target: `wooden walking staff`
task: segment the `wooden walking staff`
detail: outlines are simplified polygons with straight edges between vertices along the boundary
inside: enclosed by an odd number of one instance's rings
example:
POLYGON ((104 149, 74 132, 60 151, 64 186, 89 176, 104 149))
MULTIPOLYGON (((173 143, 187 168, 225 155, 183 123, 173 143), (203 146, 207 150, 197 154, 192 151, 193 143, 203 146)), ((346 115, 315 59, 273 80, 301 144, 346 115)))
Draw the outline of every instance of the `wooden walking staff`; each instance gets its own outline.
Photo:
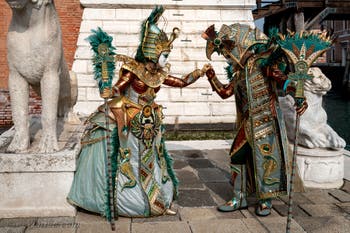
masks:
POLYGON ((319 34, 304 32, 299 33, 292 33, 285 36, 281 35, 277 42, 288 58, 292 63, 294 67, 294 73, 290 73, 288 76, 288 80, 293 81, 297 83, 294 97, 296 109, 296 118, 295 133, 293 154, 292 161, 292 168, 290 180, 289 201, 288 206, 288 210, 286 232, 290 233, 291 225, 291 221, 293 217, 292 213, 293 197, 293 185, 296 168, 296 160, 298 141, 298 137, 301 112, 299 111, 302 107, 305 101, 304 90, 304 85, 305 81, 313 78, 313 76, 308 73, 309 68, 316 59, 330 47, 331 43, 331 39, 328 37, 326 32, 319 34))
MULTIPOLYGON (((87 40, 89 41, 95 54, 93 58, 94 72, 95 78, 98 82, 100 93, 102 93, 107 89, 112 90, 112 81, 114 74, 115 65, 114 64, 114 52, 115 48, 111 44, 113 38, 99 28, 96 31, 92 29, 93 34, 89 36, 87 40)), ((109 95, 104 98, 105 121, 106 123, 106 145, 107 167, 106 165, 108 176, 108 205, 109 209, 107 210, 105 214, 111 225, 112 231, 115 231, 115 218, 118 218, 118 212, 115 206, 117 206, 116 202, 116 198, 114 194, 113 179, 112 163, 111 142, 109 124, 109 112, 108 101, 109 95)))

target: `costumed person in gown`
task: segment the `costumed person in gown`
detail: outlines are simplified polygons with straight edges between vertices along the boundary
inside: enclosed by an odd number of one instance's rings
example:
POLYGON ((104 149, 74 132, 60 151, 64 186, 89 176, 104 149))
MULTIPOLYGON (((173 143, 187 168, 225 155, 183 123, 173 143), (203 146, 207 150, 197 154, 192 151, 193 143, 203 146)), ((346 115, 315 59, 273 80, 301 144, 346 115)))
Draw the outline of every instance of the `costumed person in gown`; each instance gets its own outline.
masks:
MULTIPOLYGON (((210 61, 213 51, 226 58, 228 65, 226 69, 229 83, 224 85, 219 81, 213 69, 208 70, 206 74, 213 90, 223 99, 235 95, 237 117, 236 124, 237 133, 233 141, 230 151, 231 165, 231 177, 230 182, 233 186, 234 196, 226 203, 218 207, 218 210, 227 212, 248 207, 246 198, 249 193, 255 192, 258 200, 258 204, 255 213, 260 216, 270 215, 272 206, 271 199, 288 193, 289 168, 288 163, 288 143, 283 116, 278 104, 277 94, 279 89, 293 93, 293 83, 288 81, 284 71, 287 62, 283 58, 283 53, 278 53, 273 41, 269 39, 257 29, 252 29, 248 25, 234 24, 229 26, 223 25, 218 33, 214 30, 214 25, 210 26, 201 36, 207 40, 206 54, 210 61)), ((307 109, 306 101, 297 106, 297 111, 301 114, 307 109)))
MULTIPOLYGON (((114 203, 117 215, 132 217, 147 217, 168 214, 176 214, 170 209, 173 200, 176 195, 178 182, 172 167, 172 158, 167 152, 163 139, 162 112, 162 106, 155 102, 156 95, 162 84, 174 87, 185 87, 195 82, 198 78, 203 76, 210 66, 206 65, 201 69, 196 69, 181 79, 169 75, 170 66, 167 62, 168 56, 172 48, 172 44, 180 29, 174 28, 170 38, 156 25, 164 10, 162 6, 157 6, 142 24, 141 33, 141 41, 134 59, 123 55, 115 55, 113 59, 124 61, 119 71, 119 79, 112 88, 99 88, 102 98, 112 97, 108 102, 109 124, 108 129, 106 125, 104 106, 99 107, 97 111, 90 116, 86 122, 87 127, 81 142, 82 146, 73 183, 68 197, 68 201, 84 209, 109 217, 111 214, 108 187, 106 149, 106 131, 110 132, 113 181, 111 188, 114 194, 114 203)), ((111 47, 111 37, 99 29, 96 33, 95 42, 92 36, 89 43, 98 45, 102 40, 111 47)))

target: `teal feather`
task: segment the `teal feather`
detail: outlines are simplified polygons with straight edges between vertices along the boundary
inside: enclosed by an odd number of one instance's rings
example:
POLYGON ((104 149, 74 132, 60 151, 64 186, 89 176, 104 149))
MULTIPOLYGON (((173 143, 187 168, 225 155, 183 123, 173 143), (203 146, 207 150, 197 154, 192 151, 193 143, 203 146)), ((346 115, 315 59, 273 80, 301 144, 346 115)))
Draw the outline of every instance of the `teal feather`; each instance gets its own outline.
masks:
POLYGON ((146 62, 146 59, 143 53, 142 48, 142 42, 143 42, 146 30, 146 25, 148 21, 150 25, 151 24, 156 24, 160 17, 164 11, 164 10, 163 6, 155 6, 148 18, 142 22, 141 26, 140 39, 140 43, 137 50, 135 57, 135 61, 136 60, 140 62, 146 62))
POLYGON ((305 33, 299 34, 301 33, 295 33, 294 35, 288 34, 285 39, 281 40, 283 39, 278 40, 278 44, 283 48, 293 51, 293 45, 297 47, 299 51, 304 43, 306 48, 311 48, 309 47, 314 46, 314 52, 326 49, 330 46, 332 42, 329 40, 323 40, 320 36, 316 34, 305 33))
POLYGON ((226 66, 225 69, 227 77, 227 79, 231 82, 233 79, 234 78, 233 75, 234 74, 232 64, 228 64, 227 68, 226 66))
POLYGON ((109 35, 105 32, 98 26, 97 30, 91 30, 92 34, 86 40, 90 43, 92 51, 94 52, 93 58, 94 74, 94 79, 97 80, 100 91, 101 93, 104 88, 111 88, 115 70, 115 66, 114 57, 116 48, 112 46, 113 37, 109 35), (108 80, 103 82, 102 78, 102 63, 106 61, 107 62, 108 80), (105 44, 108 49, 108 53, 105 55, 99 54, 98 48, 101 44, 105 44))
POLYGON ((260 68, 262 68, 273 65, 273 64, 277 64, 282 71, 286 70, 285 55, 282 49, 278 46, 278 42, 280 39, 279 31, 277 27, 273 27, 269 29, 267 42, 263 44, 259 44, 255 45, 254 50, 255 48, 256 53, 261 54, 261 58, 257 61, 260 68))
POLYGON ((175 194, 174 199, 176 199, 178 195, 178 188, 179 182, 173 169, 173 159, 169 153, 168 152, 165 145, 164 138, 162 138, 161 141, 162 146, 163 150, 163 154, 166 162, 168 175, 169 175, 173 183, 175 191, 175 194))
MULTIPOLYGON (((113 193, 117 192, 115 188, 116 186, 115 182, 116 178, 118 164, 118 160, 119 148, 120 147, 119 142, 118 129, 119 128, 115 127, 112 132, 111 135, 111 155, 112 175, 112 181, 113 193)), ((108 190, 109 189, 105 190, 105 201, 106 199, 105 206, 105 211, 104 215, 108 221, 111 221, 111 213, 109 199, 110 201, 109 194, 108 190)), ((106 167, 106 175, 105 173, 107 183, 107 187, 109 187, 108 176, 108 170, 106 167)), ((116 196, 116 194, 115 194, 115 198, 116 196)))

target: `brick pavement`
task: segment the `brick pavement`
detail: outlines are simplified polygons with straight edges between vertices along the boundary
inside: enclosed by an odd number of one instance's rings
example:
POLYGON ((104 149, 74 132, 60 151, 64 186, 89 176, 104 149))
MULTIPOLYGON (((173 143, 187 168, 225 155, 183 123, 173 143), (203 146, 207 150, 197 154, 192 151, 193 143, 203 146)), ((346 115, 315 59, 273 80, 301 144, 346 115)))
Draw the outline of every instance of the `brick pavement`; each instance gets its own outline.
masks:
MULTIPOLYGON (((284 197, 274 200, 272 214, 267 217, 257 217, 254 213, 256 200, 253 196, 248 199, 249 205, 248 209, 227 213, 218 212, 215 207, 231 197, 232 193, 231 187, 228 183, 229 173, 227 149, 217 149, 213 150, 177 150, 171 151, 175 160, 174 167, 180 180, 179 193, 179 199, 173 204, 178 213, 174 216, 164 216, 149 218, 120 218, 117 222, 117 232, 126 233, 149 233, 153 232, 182 233, 200 233, 249 232, 253 233, 264 232, 280 233, 285 231, 288 198, 284 197)), ((306 193, 294 193, 294 218, 292 224, 292 232, 343 233, 350 232, 350 181, 346 180, 342 188, 325 190, 319 189, 306 189, 306 193)), ((103 218, 97 215, 79 210, 76 217, 37 218, 5 219, 0 219, 0 233, 100 233, 111 232, 109 225, 103 218)))

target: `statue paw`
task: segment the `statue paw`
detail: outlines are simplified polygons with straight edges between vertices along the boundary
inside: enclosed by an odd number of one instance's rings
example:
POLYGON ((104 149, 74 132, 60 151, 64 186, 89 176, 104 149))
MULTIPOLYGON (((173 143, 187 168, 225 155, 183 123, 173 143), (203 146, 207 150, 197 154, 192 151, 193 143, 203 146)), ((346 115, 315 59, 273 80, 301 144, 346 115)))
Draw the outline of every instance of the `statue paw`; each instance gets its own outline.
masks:
POLYGON ((20 135, 16 133, 10 144, 6 150, 7 153, 19 153, 27 151, 29 147, 29 136, 20 135))
POLYGON ((345 140, 339 136, 336 132, 332 130, 333 131, 329 131, 327 139, 328 139, 330 146, 333 149, 337 149, 335 150, 345 148, 346 144, 345 140))
POLYGON ((59 149, 56 136, 52 135, 53 134, 44 133, 41 138, 41 140, 38 147, 38 152, 41 153, 51 153, 59 150, 59 149))

